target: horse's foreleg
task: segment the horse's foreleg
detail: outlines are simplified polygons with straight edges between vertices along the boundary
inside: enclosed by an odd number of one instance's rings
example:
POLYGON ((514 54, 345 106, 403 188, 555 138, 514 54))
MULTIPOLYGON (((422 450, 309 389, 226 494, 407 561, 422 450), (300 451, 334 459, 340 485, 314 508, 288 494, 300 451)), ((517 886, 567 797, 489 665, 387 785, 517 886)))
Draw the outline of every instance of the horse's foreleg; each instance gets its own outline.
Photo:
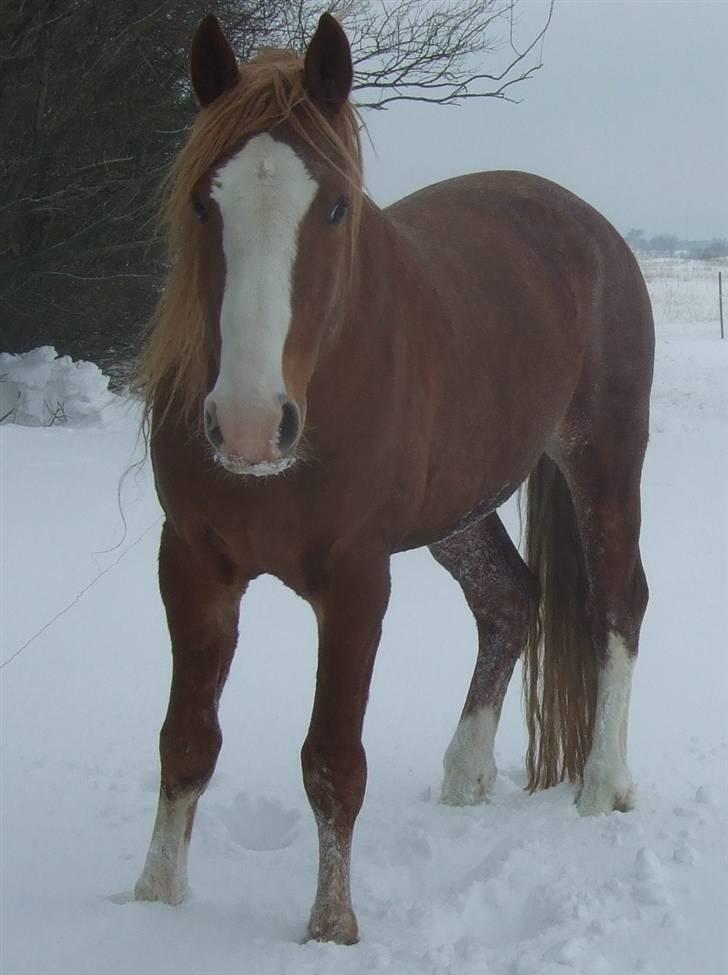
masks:
POLYGON ((454 805, 470 805, 482 801, 491 789, 497 774, 494 752, 494 741, 503 702, 513 669, 525 643, 530 617, 535 605, 537 584, 509 537, 498 515, 494 513, 476 524, 430 547, 432 553, 460 585, 476 620, 478 636, 478 654, 468 694, 457 728, 445 754, 442 802, 454 805))
POLYGON ((222 741, 217 715, 218 703, 231 663, 237 639, 238 610, 242 588, 226 579, 212 553, 191 548, 165 526, 160 547, 159 566, 160 588, 166 611, 172 646, 173 670, 168 710, 160 735, 161 781, 157 814, 145 866, 135 888, 135 899, 178 904, 184 899, 187 889, 187 854, 197 802, 213 773, 222 741))
POLYGON ((319 839, 319 866, 317 892, 309 923, 309 937, 318 940, 350 945, 358 940, 357 922, 352 908, 350 890, 350 859, 353 827, 363 800, 366 781, 366 761, 361 739, 363 721, 372 671, 390 588, 388 557, 337 560, 325 590, 313 600, 319 623, 320 645, 315 697, 311 723, 302 751, 302 764, 304 784, 317 823, 319 839))

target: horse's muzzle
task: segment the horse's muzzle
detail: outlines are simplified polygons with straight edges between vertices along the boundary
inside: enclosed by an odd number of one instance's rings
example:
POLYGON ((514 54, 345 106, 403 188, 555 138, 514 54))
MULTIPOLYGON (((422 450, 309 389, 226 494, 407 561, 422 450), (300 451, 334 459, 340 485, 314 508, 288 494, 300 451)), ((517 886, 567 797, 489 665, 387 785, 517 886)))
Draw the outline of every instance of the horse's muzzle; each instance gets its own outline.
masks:
POLYGON ((206 398, 204 410, 204 428, 207 439, 214 451, 216 460, 232 473, 268 476, 279 473, 292 465, 295 460, 295 451, 302 433, 301 413, 296 403, 284 395, 280 395, 274 408, 263 410, 224 410, 211 395, 206 398))

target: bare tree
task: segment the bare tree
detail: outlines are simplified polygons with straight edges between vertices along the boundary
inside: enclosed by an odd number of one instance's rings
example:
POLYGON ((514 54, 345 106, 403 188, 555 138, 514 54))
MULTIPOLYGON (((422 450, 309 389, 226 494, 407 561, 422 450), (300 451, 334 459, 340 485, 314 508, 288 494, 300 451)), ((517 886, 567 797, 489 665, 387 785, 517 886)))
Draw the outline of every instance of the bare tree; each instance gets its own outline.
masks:
MULTIPOLYGON (((354 98, 361 109, 382 109, 397 101, 423 101, 442 105, 457 104, 466 99, 490 97, 513 101, 509 90, 530 78, 542 65, 542 43, 552 19, 554 0, 545 3, 542 23, 524 43, 517 42, 520 0, 450 0, 443 2, 420 0, 333 0, 328 8, 342 19, 350 39, 355 70, 354 98), (484 70, 485 62, 500 60, 497 70, 484 70)), ((284 42, 302 52, 314 28, 320 5, 313 0, 296 0, 287 6, 279 28, 284 42)))
MULTIPOLYGON (((165 270, 163 253, 155 237, 156 190, 194 115, 195 107, 187 78, 187 52, 194 27, 209 8, 211 0, 38 0, 0 0, 0 120, 4 137, 0 143, 0 347, 16 352, 40 344, 55 344, 62 352, 95 359, 108 369, 128 356, 157 298, 165 270)), ((362 109, 382 109, 399 100, 451 104, 475 97, 511 98, 512 89, 540 68, 543 38, 551 20, 553 0, 545 0, 543 21, 522 45, 516 41, 520 0, 329 0, 329 9, 342 18, 351 40, 355 67, 355 99, 362 109)), ((217 0, 216 10, 242 61, 262 47, 288 47, 302 52, 326 0, 217 0)))

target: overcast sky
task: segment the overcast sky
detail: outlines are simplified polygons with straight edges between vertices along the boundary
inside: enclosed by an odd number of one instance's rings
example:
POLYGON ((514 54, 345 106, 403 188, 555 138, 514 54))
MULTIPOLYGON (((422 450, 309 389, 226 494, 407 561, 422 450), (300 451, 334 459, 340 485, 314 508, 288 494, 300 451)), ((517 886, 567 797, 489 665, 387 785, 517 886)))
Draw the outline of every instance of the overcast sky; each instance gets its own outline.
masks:
MULTIPOLYGON (((514 92, 523 101, 517 105, 490 99, 471 101, 456 109, 405 104, 365 116, 376 154, 367 148, 366 183, 377 202, 385 204, 425 184, 467 171, 504 168, 525 170, 544 175, 573 190, 605 214, 623 234, 631 227, 643 228, 649 235, 665 231, 690 240, 728 236, 728 0, 556 0, 554 19, 544 42, 542 69, 514 92)), ((526 8, 520 28, 526 36, 531 18, 545 14, 545 0, 521 0, 526 8)))

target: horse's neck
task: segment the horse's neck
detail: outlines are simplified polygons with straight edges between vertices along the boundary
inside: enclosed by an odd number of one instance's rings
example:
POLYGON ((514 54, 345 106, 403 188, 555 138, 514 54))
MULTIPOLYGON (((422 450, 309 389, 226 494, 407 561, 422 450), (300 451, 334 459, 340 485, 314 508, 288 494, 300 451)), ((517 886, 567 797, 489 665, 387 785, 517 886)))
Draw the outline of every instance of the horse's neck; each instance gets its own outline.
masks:
POLYGON ((348 304, 349 313, 361 328, 365 322, 368 334, 378 333, 380 348, 385 349, 394 339, 400 348, 421 343, 423 329, 445 325, 444 315, 427 270, 415 246, 386 214, 369 199, 365 199, 362 214, 360 231, 355 256, 351 293, 348 304))
POLYGON ((395 416, 411 425, 420 422, 421 416, 430 412, 434 386, 439 381, 434 360, 446 346, 450 322, 416 247, 383 212, 366 200, 354 257, 353 271, 342 315, 333 334, 333 340, 319 373, 323 395, 317 417, 322 432, 329 423, 332 409, 342 418, 350 411, 356 413, 363 407, 359 400, 364 397, 372 424, 393 424, 395 416))

